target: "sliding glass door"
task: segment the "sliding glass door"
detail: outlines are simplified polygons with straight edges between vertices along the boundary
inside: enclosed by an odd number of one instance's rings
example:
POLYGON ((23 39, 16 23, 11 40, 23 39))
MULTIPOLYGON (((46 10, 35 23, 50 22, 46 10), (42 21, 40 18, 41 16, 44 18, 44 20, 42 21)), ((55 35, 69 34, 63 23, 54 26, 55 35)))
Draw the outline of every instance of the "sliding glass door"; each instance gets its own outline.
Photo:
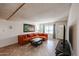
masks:
POLYGON ((52 34, 53 34, 53 25, 45 25, 45 33, 52 34))
POLYGON ((54 30, 54 25, 52 24, 40 24, 38 31, 39 30, 38 32, 43 33, 47 33, 48 35, 48 37, 53 38, 54 30))
POLYGON ((53 29, 54 29, 53 25, 45 25, 45 33, 49 34, 48 35, 48 38, 51 39, 53 39, 53 29))

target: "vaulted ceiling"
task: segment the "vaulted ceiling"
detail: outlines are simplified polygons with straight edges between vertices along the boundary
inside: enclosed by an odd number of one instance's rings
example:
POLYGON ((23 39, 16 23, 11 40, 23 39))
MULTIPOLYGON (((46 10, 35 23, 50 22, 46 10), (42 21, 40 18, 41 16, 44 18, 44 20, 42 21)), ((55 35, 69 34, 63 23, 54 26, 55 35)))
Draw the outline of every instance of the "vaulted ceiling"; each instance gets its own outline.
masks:
POLYGON ((22 4, 13 4, 9 3, 5 4, 6 3, 0 3, 0 18, 7 19, 18 7, 22 4))
POLYGON ((63 17, 67 16, 69 13, 69 11, 71 4, 65 3, 25 3, 27 4, 19 3, 0 3, 0 18, 8 20, 16 20, 14 21, 19 20, 23 20, 36 22, 45 21, 50 21, 54 19, 54 18, 63 17))

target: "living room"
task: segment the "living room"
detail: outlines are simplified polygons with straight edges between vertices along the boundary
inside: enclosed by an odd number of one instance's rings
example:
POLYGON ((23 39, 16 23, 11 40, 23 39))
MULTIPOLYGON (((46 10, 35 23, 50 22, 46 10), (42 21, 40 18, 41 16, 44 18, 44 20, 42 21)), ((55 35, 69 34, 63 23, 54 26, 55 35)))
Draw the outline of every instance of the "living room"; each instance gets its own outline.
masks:
MULTIPOLYGON (((74 38, 70 40, 71 36, 69 35, 69 30, 72 24, 73 25, 75 21, 76 24, 76 20, 73 20, 78 17, 76 16, 74 16, 73 13, 76 15, 78 13, 75 11, 78 11, 78 7, 77 7, 79 4, 64 3, 60 4, 62 3, 51 3, 53 4, 48 3, 42 4, 44 3, 0 3, 0 55, 5 56, 53 56, 57 55, 58 56, 63 56, 61 55, 65 56, 78 55, 78 53, 76 49, 77 49, 78 44, 75 45, 75 43, 78 41, 74 41, 74 40, 75 39, 75 35, 76 34, 77 34, 77 31, 76 33, 75 32, 76 28, 73 27, 77 26, 72 27, 74 28, 73 30, 74 30, 73 32, 75 33, 72 37, 74 38), (69 51, 70 49, 71 51, 70 53, 68 50, 65 52, 69 52, 66 54, 62 53, 64 52, 60 52, 56 49, 59 49, 58 42, 61 41, 65 42, 65 40, 68 41, 69 51), (72 22, 71 20, 72 18, 72 22), (73 50, 72 48, 73 46, 73 50), (73 44, 72 42, 73 41, 73 44)), ((63 47, 60 48, 64 49, 63 47)), ((65 49, 67 48, 66 46, 65 49)), ((64 46, 64 43, 63 44, 64 46)))
MULTIPOLYGON (((49 46, 47 47, 51 47, 53 50, 51 51, 55 50, 55 48, 55 47, 50 46, 55 44, 52 43, 51 45, 51 42, 53 41, 49 41, 51 40, 55 40, 53 38, 54 27, 53 29, 55 23, 57 27, 60 23, 61 26, 62 24, 65 25, 67 24, 67 16, 65 16, 68 12, 69 7, 67 7, 66 6, 70 6, 70 4, 30 4, 24 4, 26 3, 20 4, 20 3, 18 4, 0 4, 0 8, 1 12, 0 13, 2 13, 1 16, 2 19, 0 21, 0 37, 1 35, 0 40, 0 47, 7 47, 5 46, 16 44, 17 46, 16 42, 17 44, 18 42, 18 46, 23 45, 29 45, 25 43, 27 43, 27 42, 35 38, 43 38, 44 40, 48 40, 48 36, 51 36, 49 37, 50 39, 48 42, 50 44, 48 44, 49 46), (58 8, 58 5, 59 5, 59 6, 60 8, 59 7, 58 9, 62 8, 64 13, 64 15, 63 17, 61 13, 61 17, 59 17, 54 20, 53 20, 50 18, 48 18, 52 16, 51 13, 51 12, 55 14, 56 13, 52 12, 52 8, 55 8, 55 10, 57 6, 58 8), (67 8, 64 9, 63 8, 65 7, 67 8), (64 12, 64 10, 66 11, 68 11, 66 12, 64 12), (28 19, 27 21, 26 18, 28 19), (25 37, 28 36, 27 38, 25 37), (65 5, 63 6, 61 5, 65 5), (27 17, 25 16, 27 15, 27 17), (51 9, 48 9, 49 8, 51 9), (35 17, 37 18, 34 18, 35 17), (41 18, 43 19, 40 19, 41 18)), ((4 48, 0 50, 1 51, 0 55, 2 53, 2 55, 6 55, 6 54, 9 55, 11 54, 8 53, 7 52, 9 52, 5 50, 8 50, 11 51, 9 50, 11 49, 12 50, 12 49, 9 47, 5 48, 5 49, 4 48), (4 53, 3 51, 4 51, 6 51, 4 53), (6 48, 9 48, 9 49, 6 48)), ((47 54, 49 53, 46 54, 48 55, 55 55, 55 51, 54 52, 54 53, 47 54)), ((42 53, 40 54, 39 55, 46 55, 42 53)), ((16 55, 21 55, 16 52, 18 54, 13 54, 16 55)), ((62 40, 62 33, 60 37, 61 37, 62 40)), ((57 15, 54 17, 58 16, 60 15, 57 15)), ((13 52, 13 51, 10 52, 10 53, 13 52)), ((15 50, 17 50, 16 48, 15 50)), ((25 55, 24 53, 23 55, 25 55)), ((39 54, 35 54, 37 55, 39 54)), ((58 10, 57 11, 58 13, 58 10)))

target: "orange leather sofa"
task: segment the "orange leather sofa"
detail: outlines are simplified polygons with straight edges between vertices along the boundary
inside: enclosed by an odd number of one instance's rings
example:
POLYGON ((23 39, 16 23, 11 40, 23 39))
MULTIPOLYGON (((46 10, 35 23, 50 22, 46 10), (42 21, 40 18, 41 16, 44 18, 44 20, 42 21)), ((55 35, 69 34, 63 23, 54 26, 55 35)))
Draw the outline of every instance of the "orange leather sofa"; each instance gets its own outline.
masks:
POLYGON ((44 41, 48 39, 48 34, 42 33, 30 33, 30 34, 18 35, 18 44, 23 45, 31 41, 32 39, 37 38, 42 38, 44 41))

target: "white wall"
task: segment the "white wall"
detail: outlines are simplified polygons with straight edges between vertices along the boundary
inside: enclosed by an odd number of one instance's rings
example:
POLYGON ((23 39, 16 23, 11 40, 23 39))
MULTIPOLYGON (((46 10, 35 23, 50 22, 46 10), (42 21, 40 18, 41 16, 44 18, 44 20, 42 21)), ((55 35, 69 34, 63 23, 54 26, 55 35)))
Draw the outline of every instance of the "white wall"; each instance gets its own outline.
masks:
MULTIPOLYGON (((21 21, 22 22, 16 21, 8 21, 0 19, 0 47, 3 47, 8 45, 13 44, 18 42, 18 35, 22 34, 26 34, 27 33, 23 33, 23 24, 28 23, 26 24, 31 24, 35 25, 32 23, 23 22, 21 21), (12 29, 10 27, 11 25, 12 29)), ((28 33, 30 33, 29 31, 28 33)))
POLYGON ((79 55, 79 25, 78 27, 79 23, 79 4, 72 4, 69 15, 68 23, 67 28, 67 40, 69 40, 69 29, 72 25, 73 27, 73 37, 72 35, 73 39, 73 50, 72 48, 73 55, 79 55))

